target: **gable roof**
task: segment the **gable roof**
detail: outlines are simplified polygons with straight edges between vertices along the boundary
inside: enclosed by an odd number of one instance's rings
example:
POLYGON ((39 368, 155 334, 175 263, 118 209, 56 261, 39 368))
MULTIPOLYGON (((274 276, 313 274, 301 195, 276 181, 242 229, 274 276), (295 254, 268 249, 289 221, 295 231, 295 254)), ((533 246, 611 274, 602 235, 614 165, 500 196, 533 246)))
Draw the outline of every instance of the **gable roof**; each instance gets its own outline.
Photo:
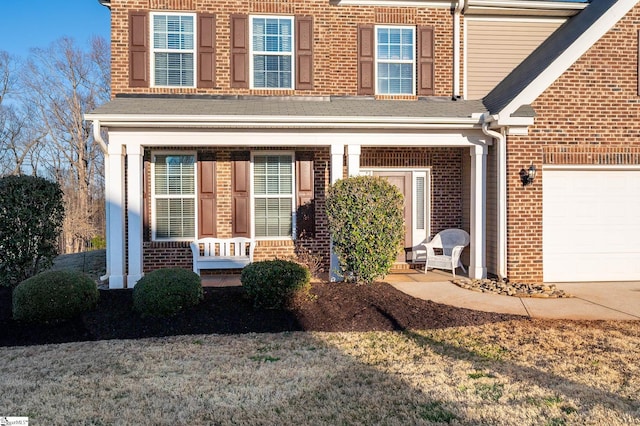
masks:
POLYGON ((509 117, 522 106, 531 104, 563 73, 622 18, 634 7, 638 0, 597 0, 590 3, 582 12, 568 20, 519 65, 488 94, 483 99, 483 103, 491 115, 502 115, 509 117))

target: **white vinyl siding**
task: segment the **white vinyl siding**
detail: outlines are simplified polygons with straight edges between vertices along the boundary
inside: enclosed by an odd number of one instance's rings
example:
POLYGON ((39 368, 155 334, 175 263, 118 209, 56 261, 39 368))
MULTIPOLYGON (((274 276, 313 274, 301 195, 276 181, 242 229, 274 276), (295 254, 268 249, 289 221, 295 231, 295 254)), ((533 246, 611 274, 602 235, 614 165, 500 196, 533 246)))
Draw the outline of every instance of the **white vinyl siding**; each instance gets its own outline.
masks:
POLYGON ((253 157, 254 232, 255 237, 293 237, 294 188, 294 173, 293 154, 265 155, 260 154, 253 157))
POLYGON ((562 19, 551 19, 523 20, 499 18, 465 18, 466 44, 466 82, 465 87, 466 99, 480 99, 486 95, 563 23, 562 19))
POLYGON ((175 154, 155 154, 152 161, 153 235, 153 240, 190 240, 195 238, 196 210, 196 194, 195 155, 175 154))
POLYGON ((376 26, 375 33, 376 57, 376 94, 402 94, 413 95, 415 91, 415 72, 416 68, 415 57, 416 52, 415 43, 415 27, 398 27, 376 26))
POLYGON ((187 87, 195 87, 195 14, 152 14, 152 64, 153 82, 154 86, 187 87))
POLYGON ((268 89, 274 88, 283 89, 293 89, 294 47, 293 30, 294 26, 293 17, 272 17, 252 16, 251 21, 251 65, 252 87, 268 89))

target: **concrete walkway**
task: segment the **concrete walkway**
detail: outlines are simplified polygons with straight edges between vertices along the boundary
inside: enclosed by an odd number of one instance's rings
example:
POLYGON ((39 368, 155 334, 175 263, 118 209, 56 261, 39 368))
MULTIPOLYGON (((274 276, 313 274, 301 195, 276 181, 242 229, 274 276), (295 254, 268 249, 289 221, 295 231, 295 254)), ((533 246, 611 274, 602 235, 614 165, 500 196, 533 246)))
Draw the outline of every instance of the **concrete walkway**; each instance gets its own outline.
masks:
MULTIPOLYGON (((421 271, 413 270, 403 270, 388 275, 383 280, 411 296, 452 306, 482 311, 522 315, 534 318, 583 320, 640 320, 640 282, 574 283, 557 283, 557 287, 574 296, 573 298, 550 299, 520 298, 489 293, 480 293, 460 288, 450 282, 451 276, 449 272, 433 270, 425 274, 421 271)), ((204 286, 221 287, 240 285, 239 275, 205 275, 202 280, 204 286)))
POLYGON ((640 320, 640 282, 574 283, 556 283, 557 287, 574 296, 573 298, 548 299, 523 298, 476 292, 460 288, 449 281, 452 275, 430 270, 426 275, 422 273, 407 273, 388 275, 385 280, 398 289, 414 297, 448 305, 482 311, 522 315, 534 318, 584 320, 640 320))

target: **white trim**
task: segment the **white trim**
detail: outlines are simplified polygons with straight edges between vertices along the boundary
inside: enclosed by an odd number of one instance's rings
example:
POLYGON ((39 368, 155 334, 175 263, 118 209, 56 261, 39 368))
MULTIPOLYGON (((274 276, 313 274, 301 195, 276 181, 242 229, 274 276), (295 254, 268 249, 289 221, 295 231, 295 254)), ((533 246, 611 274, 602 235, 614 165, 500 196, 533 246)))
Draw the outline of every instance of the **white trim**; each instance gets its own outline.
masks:
POLYGON ((199 231, 198 226, 199 217, 198 216, 198 171, 197 163, 198 161, 197 152, 192 150, 186 151, 165 149, 163 150, 153 150, 151 153, 150 168, 150 184, 151 224, 151 241, 157 242, 191 241, 198 238, 199 231), (194 156, 194 192, 193 197, 186 195, 160 197, 166 199, 173 199, 194 198, 194 237, 172 238, 158 238, 156 235, 156 217, 155 168, 155 164, 154 157, 158 155, 194 156))
POLYGON ((410 95, 414 96, 416 93, 417 77, 416 73, 417 63, 416 26, 398 25, 375 25, 374 30, 374 67, 375 93, 378 95, 384 95, 395 96, 410 95), (412 48, 413 58, 411 61, 402 59, 392 60, 382 60, 378 58, 378 47, 379 43, 378 38, 378 29, 408 29, 412 31, 412 48), (378 64, 412 64, 412 89, 411 93, 381 93, 379 87, 378 64))
POLYGON ((507 105, 499 112, 500 119, 509 117, 514 112, 523 105, 530 105, 577 60, 636 5, 637 0, 618 0, 609 10, 593 23, 591 27, 582 33, 582 35, 571 45, 551 64, 527 86, 507 105))
POLYGON ((577 171, 579 170, 592 171, 633 171, 640 170, 640 165, 542 165, 543 170, 565 170, 569 171, 573 170, 577 171))
POLYGON ((188 147, 235 146, 278 147, 282 149, 301 146, 310 147, 327 147, 333 145, 338 141, 343 141, 342 145, 380 146, 385 147, 393 146, 420 147, 468 147, 480 144, 491 144, 493 139, 483 134, 481 130, 456 131, 408 132, 364 132, 360 133, 340 132, 315 133, 309 132, 284 132, 280 131, 268 132, 250 131, 244 132, 215 132, 203 130, 190 130, 178 129, 174 131, 168 130, 140 131, 125 129, 110 129, 110 138, 116 135, 126 141, 134 140, 142 146, 165 150, 169 147, 176 147, 176 140, 180 145, 188 147))
POLYGON ((252 151, 250 165, 250 216, 251 236, 257 241, 288 241, 295 240, 296 236, 296 212, 297 208, 296 195, 296 173, 297 175, 295 153, 294 151, 266 151, 252 151), (255 235, 255 198, 276 198, 268 196, 256 196, 254 188, 254 158, 257 156, 287 156, 291 157, 292 180, 291 184, 292 192, 290 196, 285 196, 278 194, 277 198, 291 198, 292 203, 291 218, 292 221, 291 236, 269 236, 259 237, 255 235))
POLYGON ((465 16, 465 21, 493 22, 502 22, 525 23, 539 23, 543 22, 548 23, 557 23, 561 24, 567 21, 567 18, 559 17, 551 17, 541 16, 537 17, 503 16, 465 16))
POLYGON ((149 38, 150 83, 150 87, 155 88, 197 88, 198 69, 197 67, 198 45, 198 29, 197 27, 198 21, 196 13, 172 12, 159 12, 150 12, 149 17, 149 29, 150 33, 149 38), (156 49, 154 46, 154 16, 188 16, 193 18, 193 49, 189 50, 169 49, 156 49), (155 55, 157 50, 160 53, 191 53, 193 56, 193 85, 189 86, 184 86, 180 85, 176 86, 170 85, 155 85, 155 55))
POLYGON ((450 9, 452 4, 451 0, 433 0, 429 1, 421 0, 400 0, 396 1, 392 0, 330 0, 330 2, 339 6, 380 6, 403 7, 437 8, 445 9, 450 9))
POLYGON ((296 86, 295 82, 296 76, 296 64, 295 29, 296 21, 294 16, 280 15, 250 15, 249 24, 249 57, 250 89, 257 90, 295 90, 296 86), (291 21, 291 52, 261 52, 257 55, 274 56, 290 56, 291 60, 291 87, 256 87, 254 83, 254 55, 256 55, 253 48, 253 19, 286 19, 291 21))

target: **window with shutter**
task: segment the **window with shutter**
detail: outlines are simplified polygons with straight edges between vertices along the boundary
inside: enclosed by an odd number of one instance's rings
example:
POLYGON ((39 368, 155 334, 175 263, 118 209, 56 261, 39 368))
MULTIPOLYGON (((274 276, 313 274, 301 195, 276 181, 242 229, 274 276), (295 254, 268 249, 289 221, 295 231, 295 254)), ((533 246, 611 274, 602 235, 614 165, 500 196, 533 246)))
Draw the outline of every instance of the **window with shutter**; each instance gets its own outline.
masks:
POLYGON ((295 210, 294 189, 294 159, 292 154, 285 154, 269 153, 268 155, 256 153, 253 157, 253 186, 254 236, 258 238, 265 237, 273 238, 286 237, 291 238, 293 234, 293 215, 295 210))
POLYGON ((405 95, 411 95, 415 94, 416 63, 415 58, 416 47, 415 38, 415 27, 401 27, 377 26, 375 31, 376 45, 376 94, 405 95))
POLYGON ((194 239, 196 230, 196 177, 195 154, 152 153, 152 232, 153 240, 170 240, 181 241, 194 239))
POLYGON ((195 87, 195 63, 196 53, 195 49, 196 21, 196 14, 179 14, 151 13, 151 61, 152 81, 154 86, 183 87, 195 87))
POLYGON ((251 59, 250 63, 251 87, 261 89, 269 89, 273 88, 284 89, 290 89, 294 88, 294 22, 293 17, 261 16, 251 16, 250 35, 251 59))

